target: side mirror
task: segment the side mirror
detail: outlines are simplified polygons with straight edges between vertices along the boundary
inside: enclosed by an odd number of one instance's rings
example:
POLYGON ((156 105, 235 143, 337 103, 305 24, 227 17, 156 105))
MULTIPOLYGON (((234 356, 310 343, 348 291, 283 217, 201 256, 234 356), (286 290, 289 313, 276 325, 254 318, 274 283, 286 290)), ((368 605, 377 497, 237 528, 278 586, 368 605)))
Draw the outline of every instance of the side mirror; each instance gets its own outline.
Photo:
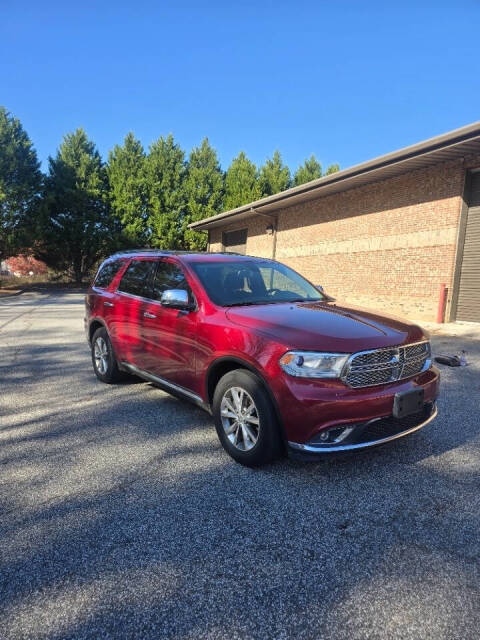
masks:
POLYGON ((181 289, 171 289, 163 292, 160 301, 163 307, 168 307, 183 310, 190 310, 192 306, 189 300, 188 291, 181 289))

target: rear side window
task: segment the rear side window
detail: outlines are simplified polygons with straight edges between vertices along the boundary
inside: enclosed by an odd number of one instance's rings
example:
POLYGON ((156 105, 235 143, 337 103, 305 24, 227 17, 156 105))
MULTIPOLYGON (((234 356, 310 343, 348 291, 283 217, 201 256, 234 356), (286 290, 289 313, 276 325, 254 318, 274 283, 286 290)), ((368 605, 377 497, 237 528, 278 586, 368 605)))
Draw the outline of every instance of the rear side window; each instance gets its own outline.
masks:
POLYGON ((158 263, 158 266, 154 282, 153 291, 153 299, 160 300, 163 292, 170 289, 181 289, 187 291, 191 300, 193 295, 182 270, 177 264, 162 261, 158 263))
POLYGON ((108 288, 115 276, 118 272, 120 268, 125 262, 122 260, 115 260, 107 263, 103 265, 98 273, 93 286, 100 288, 108 288))
POLYGON ((136 260, 132 260, 122 277, 118 287, 118 291, 143 297, 150 297, 152 283, 152 279, 156 264, 154 261, 136 260))

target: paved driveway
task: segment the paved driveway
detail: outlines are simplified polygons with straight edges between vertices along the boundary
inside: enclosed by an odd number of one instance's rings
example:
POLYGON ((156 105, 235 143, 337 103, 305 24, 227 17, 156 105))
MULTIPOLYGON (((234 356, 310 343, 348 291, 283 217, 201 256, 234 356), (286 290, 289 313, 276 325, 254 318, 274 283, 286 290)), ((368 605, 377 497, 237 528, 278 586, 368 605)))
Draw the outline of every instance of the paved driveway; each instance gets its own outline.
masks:
POLYGON ((480 626, 479 534, 480 514, 480 343, 466 332, 461 338, 434 338, 435 345, 443 350, 468 349, 470 367, 444 370, 439 419, 417 434, 387 447, 346 460, 307 464, 284 461, 254 472, 236 464, 220 449, 209 415, 141 381, 109 387, 95 380, 82 330, 83 304, 80 294, 25 294, 0 300, 0 638, 11 638, 316 638, 458 639, 478 638, 480 626))

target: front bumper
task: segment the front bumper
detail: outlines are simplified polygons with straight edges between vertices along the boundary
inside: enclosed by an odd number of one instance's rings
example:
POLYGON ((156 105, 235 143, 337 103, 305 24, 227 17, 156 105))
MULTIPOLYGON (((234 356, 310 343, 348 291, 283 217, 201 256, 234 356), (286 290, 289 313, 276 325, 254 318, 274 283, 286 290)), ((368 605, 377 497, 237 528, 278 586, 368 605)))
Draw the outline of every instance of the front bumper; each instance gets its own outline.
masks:
POLYGON ((333 427, 363 424, 377 418, 384 418, 392 415, 394 402, 396 394, 422 388, 424 392, 424 403, 434 403, 439 393, 439 372, 434 366, 412 378, 387 384, 362 388, 350 388, 340 380, 312 380, 292 377, 287 374, 272 376, 272 387, 282 421, 287 442, 308 444, 324 431, 333 427))
POLYGON ((340 444, 323 444, 319 442, 299 443, 288 441, 289 452, 292 457, 313 458, 327 454, 347 452, 365 449, 384 444, 416 432, 428 424, 436 417, 438 412, 435 402, 425 404, 422 412, 399 419, 389 416, 374 419, 354 425, 351 434, 340 444))

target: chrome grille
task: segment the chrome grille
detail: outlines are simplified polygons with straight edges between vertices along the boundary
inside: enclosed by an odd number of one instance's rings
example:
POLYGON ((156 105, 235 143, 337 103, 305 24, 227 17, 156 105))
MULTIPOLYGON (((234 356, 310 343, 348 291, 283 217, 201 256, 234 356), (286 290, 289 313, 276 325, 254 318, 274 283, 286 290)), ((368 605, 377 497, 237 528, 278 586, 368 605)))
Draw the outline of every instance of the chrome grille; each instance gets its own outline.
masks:
POLYGON ((415 344, 404 347, 406 359, 411 360, 422 357, 430 355, 430 348, 429 342, 423 342, 421 343, 415 344))
POLYGON ((429 368, 430 364, 430 345, 428 341, 404 346, 359 352, 349 357, 342 379, 351 387, 363 387, 389 383, 411 377, 429 368))
POLYGON ((375 365, 388 364, 392 358, 397 354, 397 348, 391 349, 384 349, 376 351, 363 352, 358 354, 355 359, 355 366, 368 365, 375 365))

